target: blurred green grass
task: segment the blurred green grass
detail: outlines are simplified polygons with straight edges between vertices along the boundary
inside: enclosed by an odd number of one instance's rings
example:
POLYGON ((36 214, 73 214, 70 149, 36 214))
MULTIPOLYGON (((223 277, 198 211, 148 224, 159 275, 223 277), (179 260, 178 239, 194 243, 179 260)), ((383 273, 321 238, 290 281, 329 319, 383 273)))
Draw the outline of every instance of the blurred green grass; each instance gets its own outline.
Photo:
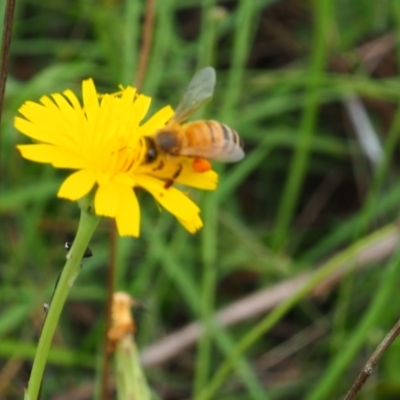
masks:
MULTIPOLYGON (((216 193, 190 193, 201 205, 205 227, 197 236, 190 236, 167 213, 160 213, 149 195, 140 194, 143 215, 141 239, 118 239, 117 289, 126 290, 149 305, 149 312, 137 314, 139 346, 143 348, 193 320, 201 320, 208 329, 195 348, 156 370, 148 369, 151 383, 167 399, 187 398, 250 399, 334 399, 344 394, 368 356, 397 318, 399 295, 392 285, 399 280, 397 252, 389 262, 383 259, 372 268, 351 274, 321 300, 299 299, 267 329, 262 329, 266 320, 257 317, 228 328, 216 328, 210 319, 217 310, 250 293, 314 269, 336 254, 352 261, 352 248, 364 245, 378 229, 397 220, 400 192, 398 188, 399 60, 396 44, 383 51, 378 45, 372 64, 367 64, 362 48, 389 34, 398 41, 400 14, 398 2, 365 0, 304 2, 298 0, 178 1, 157 1, 152 51, 141 91, 153 97, 153 110, 168 103, 175 105, 196 69, 212 64, 218 71, 216 95, 201 116, 226 122, 237 130, 245 141, 247 157, 239 164, 220 168, 220 185, 216 193), (370 166, 345 112, 344 101, 349 95, 361 98, 386 153, 377 171, 370 166), (309 345, 301 346, 272 369, 258 367, 260 359, 278 345, 283 347, 298 333, 322 320, 327 329, 323 337, 309 345), (299 220, 313 196, 324 197, 317 191, 332 173, 338 177, 338 186, 312 218, 299 220), (232 373, 221 374, 221 368, 247 333, 259 332, 248 340, 248 349, 237 352, 232 373)), ((127 1, 18 1, 1 137, 0 256, 0 385, 12 360, 23 360, 9 384, 1 386, 0 398, 20 398, 27 378, 43 316, 42 304, 48 302, 64 257, 63 242, 74 234, 78 214, 76 204, 55 199, 55 193, 65 173, 21 160, 14 146, 26 140, 13 129, 12 120, 22 102, 69 88, 79 92, 81 79, 92 75, 101 91, 114 91, 119 84, 133 84, 138 65, 144 2, 127 1)), ((94 259, 86 261, 64 313, 46 374, 43 399, 91 382, 98 376, 103 329, 109 247, 108 222, 104 220, 93 240, 94 259)), ((377 399, 398 398, 399 345, 394 345, 385 356, 372 382, 364 389, 366 397, 377 399)))

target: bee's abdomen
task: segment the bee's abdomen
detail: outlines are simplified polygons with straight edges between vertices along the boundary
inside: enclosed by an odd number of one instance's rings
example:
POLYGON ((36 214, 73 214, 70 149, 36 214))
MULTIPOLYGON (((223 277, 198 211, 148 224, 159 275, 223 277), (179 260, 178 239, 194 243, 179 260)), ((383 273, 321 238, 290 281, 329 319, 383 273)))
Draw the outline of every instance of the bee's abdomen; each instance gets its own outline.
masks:
POLYGON ((225 145, 229 147, 229 143, 242 147, 241 139, 237 133, 226 125, 213 120, 206 121, 197 121, 190 123, 186 126, 186 138, 187 140, 186 147, 194 147, 204 145, 209 145, 212 143, 225 143, 225 145))

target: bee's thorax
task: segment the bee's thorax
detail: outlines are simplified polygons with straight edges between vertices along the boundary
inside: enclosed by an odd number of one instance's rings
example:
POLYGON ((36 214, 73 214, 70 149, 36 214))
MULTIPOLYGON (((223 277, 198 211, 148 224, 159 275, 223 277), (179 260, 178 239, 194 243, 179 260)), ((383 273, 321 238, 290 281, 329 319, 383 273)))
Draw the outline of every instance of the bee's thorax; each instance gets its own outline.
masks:
POLYGON ((181 147, 181 144, 179 132, 172 130, 165 129, 160 131, 154 136, 154 140, 159 149, 160 149, 166 153, 171 154, 178 154, 181 147))

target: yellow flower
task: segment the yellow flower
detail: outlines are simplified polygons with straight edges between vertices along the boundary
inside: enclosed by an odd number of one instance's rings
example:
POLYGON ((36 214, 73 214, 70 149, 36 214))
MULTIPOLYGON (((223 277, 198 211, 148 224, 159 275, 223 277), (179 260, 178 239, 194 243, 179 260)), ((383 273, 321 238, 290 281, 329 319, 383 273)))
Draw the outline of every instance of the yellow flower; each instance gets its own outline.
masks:
POLYGON ((34 140, 36 144, 21 145, 17 146, 23 157, 32 161, 52 164, 53 167, 76 170, 67 177, 60 187, 57 196, 75 201, 86 195, 95 187, 95 211, 97 215, 115 218, 120 235, 139 236, 140 210, 134 188, 139 187, 146 190, 168 211, 176 217, 187 230, 193 233, 202 227, 202 222, 199 216, 200 210, 184 193, 172 186, 165 189, 165 183, 182 165, 182 170, 176 182, 201 189, 212 190, 216 188, 218 176, 213 170, 201 173, 194 171, 190 158, 159 155, 163 160, 163 168, 154 167, 160 162, 159 158, 152 164, 143 163, 146 153, 144 136, 151 136, 167 122, 173 114, 173 109, 169 106, 162 108, 144 123, 139 125, 149 109, 151 98, 137 93, 135 88, 129 86, 116 94, 98 95, 92 79, 88 79, 82 82, 83 107, 73 92, 69 90, 41 98, 39 103, 28 101, 18 110, 24 118, 15 117, 15 126, 20 132, 34 140))

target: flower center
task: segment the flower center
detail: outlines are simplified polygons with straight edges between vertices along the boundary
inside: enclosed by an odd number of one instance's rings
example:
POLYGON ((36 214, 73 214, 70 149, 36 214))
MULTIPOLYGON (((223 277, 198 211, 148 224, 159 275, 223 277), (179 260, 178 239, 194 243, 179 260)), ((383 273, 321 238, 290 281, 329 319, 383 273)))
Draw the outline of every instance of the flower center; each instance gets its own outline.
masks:
POLYGON ((135 145, 130 145, 124 140, 125 143, 121 143, 118 150, 112 155, 115 160, 115 171, 122 172, 134 172, 141 163, 145 156, 146 148, 141 140, 136 141, 135 145))

